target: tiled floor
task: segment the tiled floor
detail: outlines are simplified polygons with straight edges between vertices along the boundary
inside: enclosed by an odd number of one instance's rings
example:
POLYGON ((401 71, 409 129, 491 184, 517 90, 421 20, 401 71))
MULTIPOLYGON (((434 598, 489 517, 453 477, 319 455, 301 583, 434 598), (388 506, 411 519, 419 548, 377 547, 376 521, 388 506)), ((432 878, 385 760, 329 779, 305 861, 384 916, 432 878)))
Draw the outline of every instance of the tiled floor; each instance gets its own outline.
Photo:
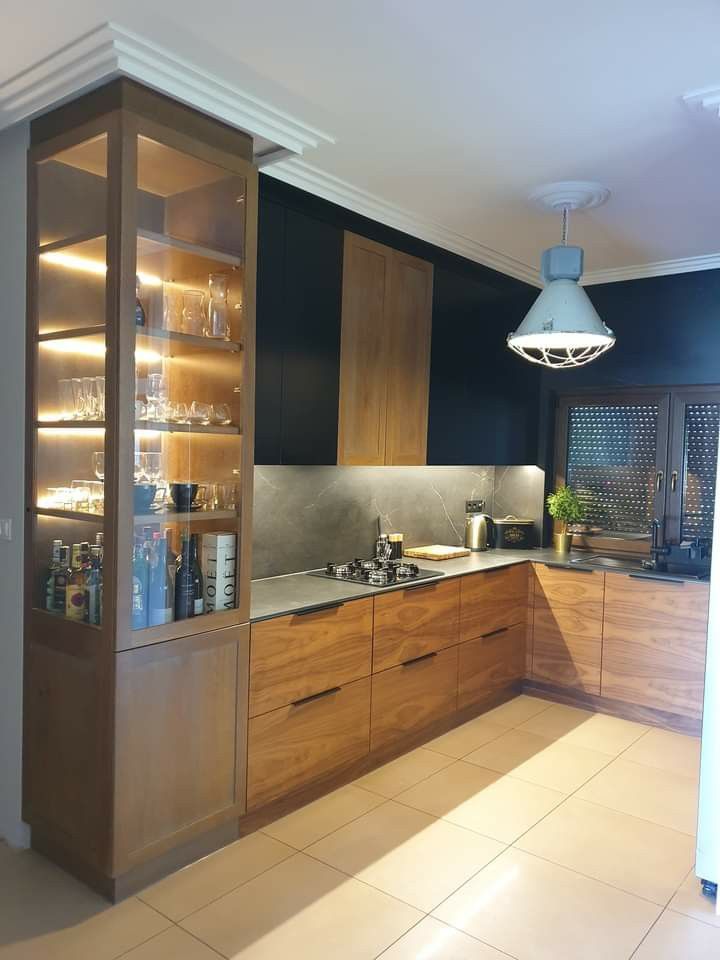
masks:
POLYGON ((36 854, 0 848, 0 960, 235 960, 375 960, 697 960, 720 956, 720 918, 700 892, 693 868, 699 751, 698 740, 522 696, 182 871, 118 906, 110 907, 36 854))

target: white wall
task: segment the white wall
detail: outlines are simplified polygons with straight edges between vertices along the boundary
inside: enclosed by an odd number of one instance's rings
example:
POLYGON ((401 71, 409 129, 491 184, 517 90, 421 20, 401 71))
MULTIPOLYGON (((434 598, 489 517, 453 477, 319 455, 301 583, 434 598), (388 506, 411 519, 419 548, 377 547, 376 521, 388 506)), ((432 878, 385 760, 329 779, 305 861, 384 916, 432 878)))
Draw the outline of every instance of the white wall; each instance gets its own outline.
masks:
POLYGON ((29 833, 20 816, 21 790, 22 653, 23 527, 25 343, 25 288, 26 154, 28 139, 28 124, 22 124, 0 133, 0 517, 12 519, 12 542, 0 541, 0 836, 17 846, 27 845, 29 833))

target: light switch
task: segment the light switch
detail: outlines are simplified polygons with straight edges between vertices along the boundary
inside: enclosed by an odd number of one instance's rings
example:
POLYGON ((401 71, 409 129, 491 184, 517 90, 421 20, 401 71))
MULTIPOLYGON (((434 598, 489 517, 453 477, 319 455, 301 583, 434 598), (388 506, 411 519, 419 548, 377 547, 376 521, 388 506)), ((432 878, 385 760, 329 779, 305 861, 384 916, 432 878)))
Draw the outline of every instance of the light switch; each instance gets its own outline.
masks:
POLYGON ((12 518, 0 518, 0 540, 12 541, 12 518))

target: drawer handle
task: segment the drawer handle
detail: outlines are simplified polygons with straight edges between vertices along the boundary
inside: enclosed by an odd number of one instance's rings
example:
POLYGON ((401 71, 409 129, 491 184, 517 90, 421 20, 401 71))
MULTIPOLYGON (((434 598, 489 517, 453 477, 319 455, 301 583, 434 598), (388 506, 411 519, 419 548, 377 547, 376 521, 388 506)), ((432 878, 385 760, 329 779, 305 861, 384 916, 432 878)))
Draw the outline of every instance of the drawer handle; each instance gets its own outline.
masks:
POLYGON ((480 636, 480 640, 481 639, 489 638, 503 633, 508 631, 510 627, 503 627, 487 633, 480 636))
POLYGON ((404 588, 405 592, 413 590, 417 590, 428 589, 433 588, 438 585, 438 580, 434 580, 428 583, 421 583, 408 586, 404 588))
POLYGON ((658 576, 638 574, 631 573, 627 576, 632 579, 665 583, 671 583, 680 585, 684 585, 686 581, 679 578, 675 578, 664 576, 658 576))
POLYGON ((318 606, 305 610, 294 613, 294 616, 299 617, 311 615, 324 612, 328 610, 339 608, 344 606, 345 601, 339 601, 318 606))
POLYGON ((550 569, 564 569, 570 572, 577 572, 591 575, 596 572, 592 569, 589 569, 578 566, 574 564, 572 567, 567 567, 561 564, 544 563, 544 566, 550 569))
POLYGON ((406 661, 401 664, 402 667, 407 667, 434 658, 439 654, 435 651, 406 661))
POLYGON ((311 702, 331 695, 340 692, 341 687, 335 686, 319 693, 313 694, 290 703, 292 707, 298 707, 311 702))

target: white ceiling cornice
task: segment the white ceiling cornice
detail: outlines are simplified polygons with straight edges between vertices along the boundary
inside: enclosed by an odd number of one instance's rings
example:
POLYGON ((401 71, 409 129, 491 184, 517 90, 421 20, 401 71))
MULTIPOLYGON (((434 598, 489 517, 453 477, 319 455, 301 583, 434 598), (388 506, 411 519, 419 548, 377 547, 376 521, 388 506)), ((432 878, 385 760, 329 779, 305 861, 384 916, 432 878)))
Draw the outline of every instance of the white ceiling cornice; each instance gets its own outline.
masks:
POLYGON ((80 37, 0 85, 0 129, 32 116, 116 76, 127 76, 236 127, 266 139, 296 154, 301 154, 306 147, 317 147, 321 141, 335 143, 333 137, 279 110, 225 81, 176 56, 166 49, 112 23, 105 23, 80 37))
POLYGON ((720 269, 720 253, 685 258, 659 261, 622 267, 595 270, 586 272, 583 276, 582 285, 590 285, 640 279, 710 270, 720 269))
POLYGON ((264 172, 282 181, 365 216, 464 257, 535 286, 540 286, 537 269, 492 249, 477 241, 457 233, 441 225, 378 197, 295 157, 291 157, 268 167, 264 172))

